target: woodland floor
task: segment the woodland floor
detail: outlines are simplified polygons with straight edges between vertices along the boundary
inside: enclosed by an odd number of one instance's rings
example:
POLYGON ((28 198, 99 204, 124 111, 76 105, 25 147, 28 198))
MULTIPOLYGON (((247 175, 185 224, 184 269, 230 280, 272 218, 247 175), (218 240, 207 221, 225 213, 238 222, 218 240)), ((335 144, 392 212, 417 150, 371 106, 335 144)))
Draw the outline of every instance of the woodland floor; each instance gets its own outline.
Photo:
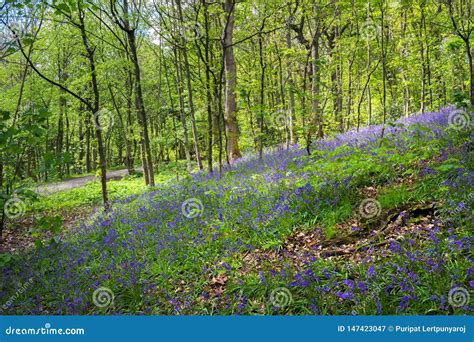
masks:
MULTIPOLYGON (((243 160, 215 179, 201 173, 178 179, 175 167, 159 171, 160 180, 155 188, 146 187, 140 174, 125 178, 120 171, 109 173, 109 180, 118 174, 122 178, 109 183, 112 209, 104 214, 100 208, 99 182, 64 181, 73 188, 49 194, 30 206, 24 215, 7 227, 2 251, 12 254, 4 256, 4 266, 11 285, 33 277, 38 284, 33 295, 24 294, 11 309, 11 313, 33 312, 43 314, 113 314, 117 313, 168 314, 332 314, 465 313, 471 310, 469 303, 453 307, 446 300, 452 288, 472 289, 471 227, 470 204, 472 184, 472 158, 473 146, 468 131, 440 130, 437 140, 433 139, 431 130, 409 125, 404 131, 390 134, 382 147, 376 143, 353 147, 346 143, 325 149, 322 143, 309 158, 298 149, 277 151, 261 160, 243 160), (97 308, 91 300, 95 288, 105 288, 113 294, 116 302, 106 308, 97 308), (61 229, 48 231, 37 228, 44 214, 61 217, 61 229), (57 292, 66 300, 57 300, 57 292), (368 200, 373 206, 363 205, 368 200)), ((15 292, 12 286, 4 296, 15 292)))
MULTIPOLYGON (((31 213, 22 217, 15 222, 15 225, 7 225, 6 229, 3 235, 4 239, 0 247, 0 253, 9 252, 13 252, 33 247, 35 238, 29 233, 35 224, 35 214, 31 213)), ((68 179, 63 181, 44 184, 37 187, 36 191, 38 194, 45 195, 77 188, 84 186, 87 183, 97 181, 97 177, 92 175, 68 179)), ((63 230, 62 234, 65 235, 77 226, 80 221, 90 216, 98 206, 93 205, 72 208, 61 212, 62 224, 63 230)), ((122 169, 120 170, 114 170, 107 173, 107 180, 119 180, 128 175, 128 169, 122 169)), ((51 233, 45 231, 41 237, 43 241, 51 238, 51 233)))
MULTIPOLYGON (((32 235, 31 231, 35 226, 35 214, 31 213, 24 216, 17 220, 14 225, 9 223, 3 233, 3 240, 1 245, 0 243, 0 253, 6 253, 20 251, 34 247, 34 243, 37 238, 32 235)), ((61 212, 62 224, 62 231, 61 236, 65 236, 76 229, 81 221, 91 216, 92 213, 96 210, 96 206, 84 206, 66 210, 61 212)), ((53 237, 51 233, 47 231, 41 233, 40 237, 42 241, 46 241, 53 237)))

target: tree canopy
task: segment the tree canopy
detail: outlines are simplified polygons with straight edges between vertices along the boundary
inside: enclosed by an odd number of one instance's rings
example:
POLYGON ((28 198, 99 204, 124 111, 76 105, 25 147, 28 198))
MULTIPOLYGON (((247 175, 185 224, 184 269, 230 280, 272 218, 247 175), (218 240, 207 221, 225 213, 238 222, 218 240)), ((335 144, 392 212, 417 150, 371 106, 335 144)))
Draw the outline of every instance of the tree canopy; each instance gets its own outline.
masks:
POLYGON ((386 124, 398 118, 452 104, 466 107, 474 103, 472 53, 473 10, 471 1, 461 0, 428 1, 422 0, 341 0, 212 1, 206 0, 51 0, 7 0, 1 6, 1 82, 2 140, 0 182, 6 197, 10 196, 16 183, 23 180, 45 181, 96 170, 103 180, 103 202, 108 203, 105 175, 107 168, 124 166, 131 172, 142 166, 146 184, 154 185, 154 165, 175 160, 186 160, 188 171, 205 168, 209 172, 220 172, 223 166, 253 151, 260 153, 268 146, 300 144, 310 150, 315 139, 376 123, 386 124))

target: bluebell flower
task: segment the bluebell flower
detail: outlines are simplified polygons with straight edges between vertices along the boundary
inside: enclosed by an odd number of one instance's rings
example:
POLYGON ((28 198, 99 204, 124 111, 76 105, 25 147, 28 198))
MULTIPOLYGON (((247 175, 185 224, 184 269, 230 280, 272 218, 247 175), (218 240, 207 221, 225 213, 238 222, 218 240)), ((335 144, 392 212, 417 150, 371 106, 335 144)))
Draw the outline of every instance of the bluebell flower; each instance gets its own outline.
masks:
POLYGON ((411 297, 406 295, 405 296, 404 295, 400 301, 399 305, 399 309, 403 311, 404 310, 408 307, 411 297))
POLYGON ((368 278, 371 278, 376 274, 374 266, 370 266, 367 271, 367 274, 368 278))
POLYGON ((342 283, 347 286, 352 290, 354 287, 354 281, 353 281, 349 279, 345 279, 347 280, 343 280, 342 283))
POLYGON ((319 311, 315 304, 314 300, 312 297, 310 300, 310 310, 311 310, 313 314, 318 315, 319 313, 319 311))
POLYGON ((367 287, 364 282, 360 281, 358 281, 357 286, 362 293, 365 293, 367 291, 367 287))
POLYGON ((352 294, 349 292, 341 292, 339 291, 336 293, 339 298, 345 300, 353 299, 352 298, 352 294))

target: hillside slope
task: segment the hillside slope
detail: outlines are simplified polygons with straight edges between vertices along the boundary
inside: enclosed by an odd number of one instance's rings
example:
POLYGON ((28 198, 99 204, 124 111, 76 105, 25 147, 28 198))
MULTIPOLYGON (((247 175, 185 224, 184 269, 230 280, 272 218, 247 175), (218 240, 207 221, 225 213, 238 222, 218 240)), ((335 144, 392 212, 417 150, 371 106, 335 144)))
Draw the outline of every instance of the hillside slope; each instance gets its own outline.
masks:
POLYGON ((317 142, 311 157, 298 147, 267 152, 261 162, 255 155, 243 158, 229 167, 223 175, 198 173, 181 182, 115 203, 110 213, 91 218, 74 237, 28 253, 16 255, 2 267, 2 303, 16 294, 19 284, 31 283, 15 300, 15 304, 3 308, 6 313, 19 314, 327 314, 469 313, 473 308, 467 298, 474 285, 471 248, 473 220, 472 212, 474 164, 471 122, 460 126, 450 120, 453 109, 447 108, 435 113, 426 113, 399 121, 385 129, 383 140, 381 126, 371 126, 358 132, 353 131, 317 142), (97 304, 98 297, 107 305, 97 304))

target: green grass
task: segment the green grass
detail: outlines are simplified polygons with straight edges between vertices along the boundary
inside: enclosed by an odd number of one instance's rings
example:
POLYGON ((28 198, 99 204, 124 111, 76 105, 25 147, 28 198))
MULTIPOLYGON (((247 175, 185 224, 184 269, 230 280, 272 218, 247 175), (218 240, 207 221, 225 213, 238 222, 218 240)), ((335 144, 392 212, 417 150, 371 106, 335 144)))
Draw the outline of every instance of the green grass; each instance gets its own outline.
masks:
MULTIPOLYGON (((430 166, 438 171, 438 174, 420 176, 415 163, 408 164, 413 171, 410 185, 406 184, 389 183, 377 185, 378 193, 377 197, 383 212, 426 203, 436 203, 436 211, 442 228, 420 238, 418 231, 410 232, 396 240, 388 257, 376 256, 376 262, 353 263, 349 260, 330 260, 320 259, 308 264, 302 268, 294 268, 290 261, 279 261, 278 265, 285 271, 285 276, 273 276, 269 275, 276 264, 267 263, 263 270, 265 282, 261 280, 262 271, 249 273, 240 278, 239 282, 229 285, 229 292, 238 297, 253 298, 245 308, 245 313, 262 314, 354 314, 361 315, 402 313, 407 314, 431 314, 461 313, 463 309, 451 306, 448 302, 447 290, 456 285, 469 283, 468 270, 472 270, 472 264, 468 261, 473 255, 468 246, 472 236, 466 228, 470 226, 469 208, 452 212, 459 200, 468 201, 470 188, 443 186, 444 181, 452 176, 453 167, 449 166, 455 163, 457 170, 466 170, 472 161, 468 158, 461 161, 462 155, 454 155, 441 162, 431 162, 430 166), (275 308, 267 303, 270 290, 283 287, 287 289, 292 301, 283 307, 275 308), (353 282, 352 289, 345 285, 347 281, 353 282), (307 280, 311 285, 302 285, 307 280), (346 292, 347 298, 340 299, 346 292), (313 275, 317 275, 317 280, 312 279, 313 275), (447 233, 446 227, 451 227, 447 233)), ((331 239, 339 233, 333 227, 351 216, 347 198, 333 208, 323 212, 316 220, 316 225, 325 227, 326 238, 331 239)), ((421 225, 434 223, 410 219, 409 223, 416 223, 421 225)), ((240 311, 236 304, 228 310, 233 312, 240 311)), ((467 171, 461 175, 468 176, 467 171)), ((413 162, 421 159, 413 158, 413 162)))
MULTIPOLYGON (((28 210, 34 212, 46 211, 59 213, 63 210, 70 210, 76 207, 93 206, 97 206, 102 204, 101 183, 97 180, 76 188, 60 191, 39 197, 38 201, 33 202, 28 210)), ((139 173, 136 175, 127 176, 119 180, 111 180, 107 182, 107 187, 109 199, 111 201, 123 199, 129 196, 135 195, 154 190, 154 188, 146 186, 143 174, 139 173)), ((177 170, 175 162, 170 164, 158 166, 155 170, 155 188, 177 178, 177 170)), ((178 173, 179 177, 186 177, 185 167, 183 163, 178 163, 178 173)))

